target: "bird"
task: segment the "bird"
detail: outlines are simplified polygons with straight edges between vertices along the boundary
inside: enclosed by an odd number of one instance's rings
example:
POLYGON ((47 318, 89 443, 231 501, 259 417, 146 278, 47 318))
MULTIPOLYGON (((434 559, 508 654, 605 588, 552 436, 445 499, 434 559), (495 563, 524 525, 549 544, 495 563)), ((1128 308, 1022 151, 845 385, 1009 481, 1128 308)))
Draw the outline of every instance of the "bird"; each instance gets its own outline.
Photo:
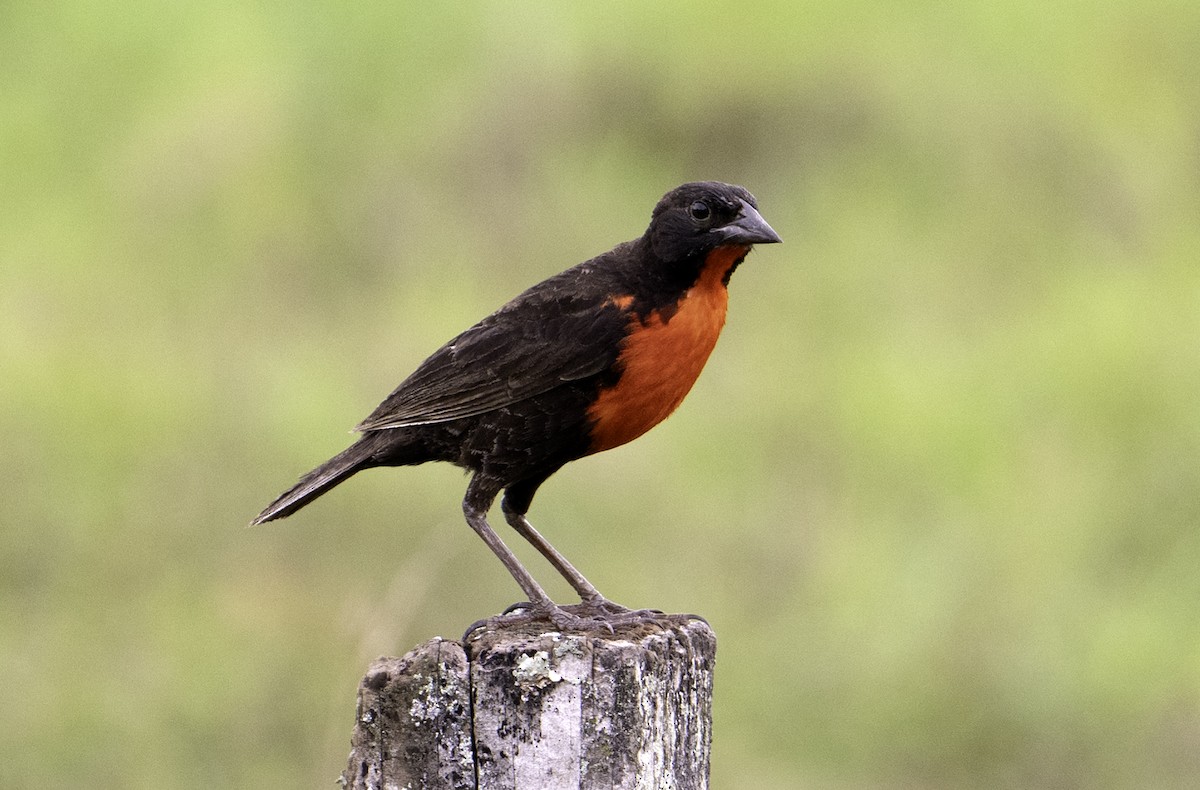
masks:
POLYGON ((581 629, 637 618, 652 610, 633 611, 607 599, 533 527, 527 515, 537 489, 566 463, 631 442, 670 415, 689 392, 713 350, 726 319, 729 279, 755 245, 783 241, 758 211, 757 199, 743 187, 712 181, 685 183, 667 192, 655 206, 645 233, 534 285, 433 352, 355 428, 362 435, 345 450, 309 472, 252 520, 252 526, 289 516, 362 470, 442 461, 462 467, 470 476, 462 504, 465 521, 501 562, 529 600, 518 605, 528 617, 547 619, 557 627, 581 629), (556 604, 489 524, 488 512, 502 492, 501 509, 507 524, 540 553, 580 597, 580 603, 567 607, 556 604))

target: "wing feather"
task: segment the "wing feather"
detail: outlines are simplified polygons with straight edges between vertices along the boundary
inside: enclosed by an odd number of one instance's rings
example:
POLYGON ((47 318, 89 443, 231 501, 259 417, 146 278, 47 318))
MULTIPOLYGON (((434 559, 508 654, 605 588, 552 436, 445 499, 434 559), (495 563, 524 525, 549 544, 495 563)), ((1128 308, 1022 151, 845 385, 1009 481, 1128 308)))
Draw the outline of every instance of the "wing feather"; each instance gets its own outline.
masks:
POLYGON ((443 422, 482 414, 543 393, 568 382, 595 376, 615 364, 629 317, 600 287, 580 287, 590 271, 578 266, 535 287, 448 342, 430 356, 357 427, 358 431, 380 430, 443 422))

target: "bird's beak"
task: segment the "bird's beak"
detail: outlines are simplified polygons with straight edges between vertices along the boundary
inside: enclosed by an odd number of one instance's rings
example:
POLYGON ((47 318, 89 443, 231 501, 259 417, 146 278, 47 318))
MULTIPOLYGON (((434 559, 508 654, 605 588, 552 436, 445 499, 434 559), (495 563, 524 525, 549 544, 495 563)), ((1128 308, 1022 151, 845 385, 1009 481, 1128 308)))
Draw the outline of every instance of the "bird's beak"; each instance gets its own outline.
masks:
POLYGON ((772 229, 755 208, 745 201, 742 201, 742 207, 737 217, 729 223, 715 230, 722 238, 722 244, 738 244, 749 245, 759 243, 778 243, 782 241, 781 237, 772 229))

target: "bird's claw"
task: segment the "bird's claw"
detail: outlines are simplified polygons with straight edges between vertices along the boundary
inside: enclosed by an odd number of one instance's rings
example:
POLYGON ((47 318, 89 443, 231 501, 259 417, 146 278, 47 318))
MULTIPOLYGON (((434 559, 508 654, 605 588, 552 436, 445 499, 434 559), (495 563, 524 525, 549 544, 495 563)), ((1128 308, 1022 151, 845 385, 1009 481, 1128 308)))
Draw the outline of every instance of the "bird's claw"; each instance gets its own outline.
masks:
MULTIPOLYGON (((606 631, 610 635, 616 635, 615 627, 660 622, 665 618, 671 617, 656 609, 643 609, 633 610, 603 598, 596 598, 565 606, 540 607, 530 602, 522 602, 511 605, 498 615, 476 621, 467 628, 463 636, 464 643, 476 638, 481 630, 492 627, 503 628, 540 622, 547 622, 559 631, 582 632, 606 631)), ((691 615, 685 615, 689 619, 704 619, 691 615)))

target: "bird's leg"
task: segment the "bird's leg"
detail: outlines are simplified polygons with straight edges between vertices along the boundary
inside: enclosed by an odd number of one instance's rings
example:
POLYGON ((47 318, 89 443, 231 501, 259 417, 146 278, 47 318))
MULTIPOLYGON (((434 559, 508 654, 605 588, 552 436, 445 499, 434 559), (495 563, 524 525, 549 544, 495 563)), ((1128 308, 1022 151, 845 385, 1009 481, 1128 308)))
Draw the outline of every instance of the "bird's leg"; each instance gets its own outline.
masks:
POLYGON ((503 564, 526 595, 533 609, 542 613, 549 613, 557 610, 557 606, 490 526, 486 519, 486 505, 481 507, 474 501, 469 488, 468 494, 463 503, 463 510, 467 523, 482 539, 503 564))
MULTIPOLYGON (((469 626, 463 636, 463 642, 471 640, 478 629, 485 628, 494 623, 510 624, 544 618, 560 629, 593 630, 598 627, 606 628, 610 633, 614 630, 611 624, 589 617, 593 610, 577 612, 556 605, 489 525, 486 519, 486 508, 472 502, 472 498, 469 493, 463 504, 464 514, 468 523, 501 561, 529 599, 529 604, 517 604, 510 607, 499 617, 482 619, 469 626), (511 614, 518 610, 528 608, 528 613, 511 614)), ((601 614, 611 614, 601 609, 601 614)))
POLYGON ((468 523, 504 565, 528 597, 530 603, 513 605, 501 616, 478 621, 467 629, 464 640, 470 640, 475 632, 490 625, 510 625, 525 621, 548 620, 558 629, 584 631, 605 629, 612 633, 614 625, 645 622, 656 619, 663 613, 649 610, 632 611, 607 600, 560 554, 532 527, 522 513, 506 499, 503 508, 510 524, 545 556, 581 596, 582 603, 564 607, 555 604, 488 524, 486 514, 497 493, 489 484, 490 479, 476 475, 469 485, 463 503, 463 512, 468 523), (513 612, 518 609, 529 609, 526 613, 513 612))
POLYGON ((599 610, 606 613, 616 613, 628 611, 628 609, 608 600, 559 552, 532 526, 525 514, 516 510, 506 496, 501 503, 506 520, 514 530, 538 550, 575 590, 587 608, 599 610))

